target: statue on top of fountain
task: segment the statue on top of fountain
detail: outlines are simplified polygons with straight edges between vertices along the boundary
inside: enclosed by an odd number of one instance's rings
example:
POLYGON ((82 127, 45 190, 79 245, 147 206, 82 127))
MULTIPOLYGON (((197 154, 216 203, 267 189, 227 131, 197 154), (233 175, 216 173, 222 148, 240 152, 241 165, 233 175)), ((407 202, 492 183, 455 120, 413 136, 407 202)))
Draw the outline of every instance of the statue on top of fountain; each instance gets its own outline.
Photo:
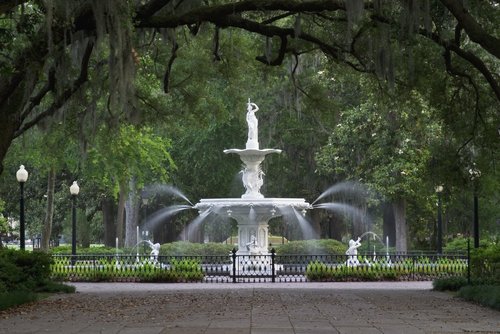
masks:
POLYGON ((248 100, 247 107, 247 112, 246 119, 248 127, 248 137, 246 145, 246 149, 259 149, 258 134, 258 120, 255 115, 259 108, 255 103, 251 103, 249 98, 248 100))

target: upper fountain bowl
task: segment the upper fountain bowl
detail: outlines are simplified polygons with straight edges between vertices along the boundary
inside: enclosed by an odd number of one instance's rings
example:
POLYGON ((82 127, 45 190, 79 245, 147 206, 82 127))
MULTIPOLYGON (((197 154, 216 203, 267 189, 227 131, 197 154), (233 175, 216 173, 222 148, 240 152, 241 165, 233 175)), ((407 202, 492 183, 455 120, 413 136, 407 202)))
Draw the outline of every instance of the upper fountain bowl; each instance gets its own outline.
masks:
POLYGON ((311 205, 302 198, 257 198, 253 199, 233 198, 217 198, 215 199, 202 199, 193 207, 201 212, 208 211, 220 215, 226 215, 234 218, 238 220, 246 220, 253 215, 260 221, 266 221, 272 218, 281 216, 287 212, 293 209, 297 211, 301 211, 311 209, 311 205))

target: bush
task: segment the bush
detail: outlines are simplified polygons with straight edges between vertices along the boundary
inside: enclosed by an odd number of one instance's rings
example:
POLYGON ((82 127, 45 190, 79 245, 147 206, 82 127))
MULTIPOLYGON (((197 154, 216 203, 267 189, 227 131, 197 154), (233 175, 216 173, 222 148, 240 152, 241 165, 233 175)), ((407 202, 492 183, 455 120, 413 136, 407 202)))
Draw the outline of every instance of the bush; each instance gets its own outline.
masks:
MULTIPOLYGON (((88 255, 109 254, 113 254, 120 253, 120 254, 124 252, 125 251, 121 249, 117 249, 113 247, 97 246, 99 247, 82 248, 78 248, 77 250, 77 254, 84 255, 88 255)), ((58 246, 51 249, 51 253, 54 254, 71 254, 72 250, 71 249, 71 245, 60 245, 62 246, 58 246)))
POLYGON ((305 240, 291 241, 285 244, 279 245, 275 247, 277 255, 302 255, 306 254, 317 255, 332 255, 345 254, 347 246, 339 241, 332 239, 321 239, 319 240, 305 240))
POLYGON ((181 256, 229 256, 234 246, 229 244, 213 243, 194 243, 183 241, 179 241, 177 242, 169 243, 161 245, 160 252, 160 256, 168 256, 170 257, 181 256))
POLYGON ((0 249, 0 309, 4 309, 28 302, 35 301, 38 297, 37 293, 42 292, 48 293, 59 292, 74 292, 75 288, 52 282, 50 280, 52 258, 50 255, 42 252, 31 252, 9 249, 0 249))
POLYGON ((404 271, 401 267, 399 270, 381 265, 374 265, 368 266, 364 265, 354 266, 348 266, 345 264, 326 264, 318 260, 309 262, 306 268, 306 276, 308 280, 315 281, 370 281, 393 280, 398 280, 404 271))
POLYGON ((433 289, 439 291, 457 291, 461 288, 467 285, 467 278, 458 276, 459 277, 450 277, 437 279, 433 281, 433 289))
POLYGON ((475 249, 471 254, 470 264, 471 268, 471 275, 473 279, 479 279, 493 283, 500 284, 500 245, 492 245, 475 249))
POLYGON ((46 284, 50 277, 50 264, 53 262, 51 256, 42 252, 29 252, 10 249, 0 249, 0 288, 0 292, 13 291, 33 291, 37 288, 46 284))
POLYGON ((500 310, 500 285, 473 285, 462 287, 458 292, 458 296, 467 300, 479 303, 482 305, 490 307, 497 310, 500 310))
POLYGON ((34 301, 38 298, 36 293, 27 291, 14 291, 10 292, 6 292, 0 293, 0 310, 2 310, 15 306, 34 301))

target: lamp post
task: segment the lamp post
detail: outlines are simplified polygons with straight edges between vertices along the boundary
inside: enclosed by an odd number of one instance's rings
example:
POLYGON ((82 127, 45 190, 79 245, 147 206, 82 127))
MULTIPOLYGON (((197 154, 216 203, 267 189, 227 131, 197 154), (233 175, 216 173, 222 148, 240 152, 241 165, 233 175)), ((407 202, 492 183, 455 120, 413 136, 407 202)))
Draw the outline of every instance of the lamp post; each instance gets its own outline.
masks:
POLYGON ((72 197, 72 260, 73 264, 74 264, 76 252, 76 199, 80 189, 77 183, 77 181, 73 181, 73 183, 70 187, 70 193, 72 197))
POLYGON ((479 248, 479 216, 478 212, 479 212, 478 202, 477 187, 478 189, 477 179, 481 176, 481 172, 476 166, 473 162, 473 167, 468 170, 470 179, 473 183, 473 205, 474 203, 473 212, 473 232, 474 244, 474 248, 479 248))
POLYGON ((435 190, 437 194, 438 198, 438 202, 437 221, 437 252, 438 254, 442 254, 442 209, 441 194, 443 190, 444 189, 442 185, 438 185, 440 186, 436 186, 435 190))
POLYGON ((28 173, 25 168, 22 164, 16 174, 17 181, 19 182, 20 186, 20 248, 21 250, 25 250, 25 227, 24 204, 24 183, 27 181, 28 177, 28 173))

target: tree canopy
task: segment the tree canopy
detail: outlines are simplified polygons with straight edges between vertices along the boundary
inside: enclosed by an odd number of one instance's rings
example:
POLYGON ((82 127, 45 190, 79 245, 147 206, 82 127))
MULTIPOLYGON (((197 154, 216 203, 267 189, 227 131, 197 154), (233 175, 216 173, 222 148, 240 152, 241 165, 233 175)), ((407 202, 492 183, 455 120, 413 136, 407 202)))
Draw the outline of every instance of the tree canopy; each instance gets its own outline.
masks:
MULTIPOLYGON (((374 74, 390 86, 399 82, 410 85, 420 70, 445 70, 452 78, 458 94, 464 91, 473 99, 475 112, 469 118, 477 123, 484 122, 488 128, 499 124, 489 124, 488 118, 498 118, 498 105, 500 101, 499 68, 500 46, 499 31, 499 4, 494 1, 471 1, 466 5, 453 0, 350 1, 315 0, 175 1, 168 0, 128 1, 111 0, 107 1, 31 1, 5 0, 0 3, 0 40, 2 47, 0 54, 0 122, 1 126, 0 161, 4 158, 12 140, 46 118, 60 113, 72 100, 81 98, 81 90, 95 80, 103 80, 102 75, 95 74, 104 69, 109 69, 106 80, 109 86, 109 109, 126 108, 110 115, 114 117, 125 114, 128 118, 134 114, 132 100, 135 94, 132 83, 138 58, 150 46, 154 39, 161 39, 171 47, 170 55, 154 61, 164 64, 163 89, 168 94, 172 84, 181 78, 172 78, 172 67, 184 44, 201 29, 210 29, 213 33, 212 53, 214 61, 223 61, 225 51, 219 42, 222 31, 230 29, 242 30, 262 39, 262 50, 255 55, 255 60, 270 66, 280 66, 288 54, 297 57, 305 53, 320 52, 332 61, 344 64, 358 71, 374 74), (481 108, 482 100, 496 105, 496 114, 491 115, 481 108), (416 57, 424 57, 430 66, 420 69, 414 67, 416 57), (427 52, 418 54, 417 46, 425 45, 427 52)), ((87 109, 78 113, 90 113, 87 109)))
MULTIPOLYGON (((64 179, 79 178, 94 189, 88 200, 105 197, 114 201, 119 187, 120 206, 134 194, 126 193, 132 178, 136 189, 158 177, 182 185, 190 196, 216 196, 235 192, 230 181, 240 162, 221 155, 220 144, 237 145, 243 143, 242 116, 233 110, 239 102, 258 95, 264 134, 260 141, 267 147, 284 148, 283 156, 267 160, 270 182, 265 190, 279 196, 286 192, 313 199, 327 185, 346 178, 362 181, 391 200, 410 200, 409 210, 424 206, 425 215, 432 211, 427 188, 442 182, 460 188, 470 184, 468 171, 478 168, 489 182, 496 183, 499 142, 500 86, 500 6, 497 1, 407 0, 394 1, 276 0, 78 0, 2 0, 0 4, 0 170, 16 168, 17 161, 6 161, 7 152, 23 158, 21 146, 28 141, 44 147, 31 157, 38 170, 64 169, 64 179)), ((467 199, 450 196, 457 203, 467 199)), ((489 184, 482 191, 493 193, 489 184)))

